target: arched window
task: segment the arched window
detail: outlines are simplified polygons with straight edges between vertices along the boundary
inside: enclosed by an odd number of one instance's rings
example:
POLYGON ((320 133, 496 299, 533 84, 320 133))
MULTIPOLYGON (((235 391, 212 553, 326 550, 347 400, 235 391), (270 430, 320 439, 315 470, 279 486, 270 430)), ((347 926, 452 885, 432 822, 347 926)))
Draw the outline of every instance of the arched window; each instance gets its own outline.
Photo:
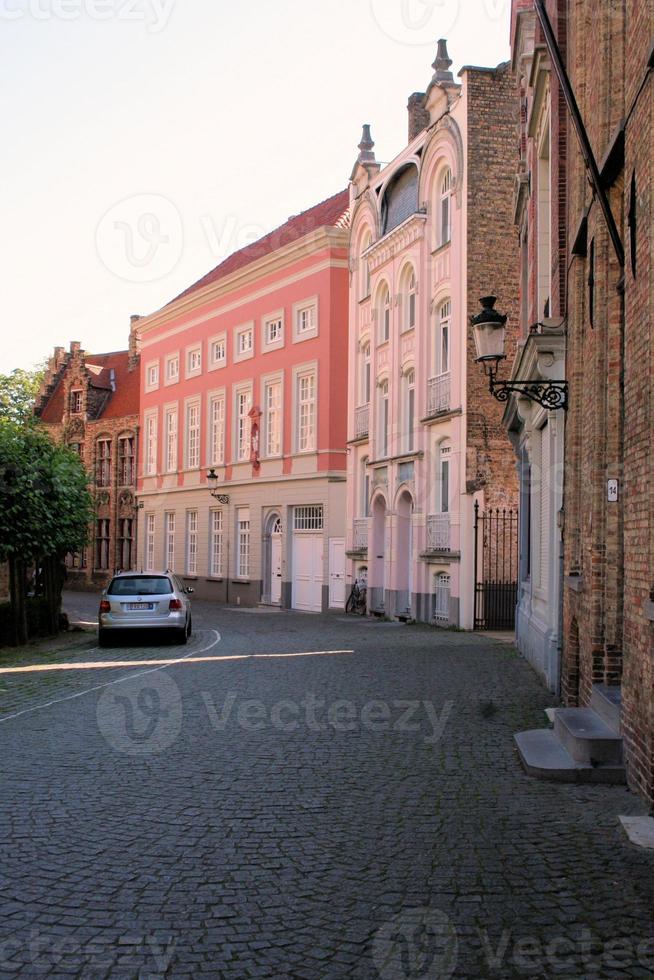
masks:
POLYGON ((437 376, 448 373, 450 369, 451 312, 451 300, 447 299, 439 305, 437 313, 435 332, 434 353, 434 374, 437 376))
POLYGON ((378 455, 381 458, 386 457, 388 453, 389 419, 389 387, 388 380, 383 380, 379 385, 378 408, 378 437, 377 441, 378 455))
POLYGON ((439 211, 438 244, 440 246, 447 244, 451 239, 451 205, 453 181, 451 169, 448 166, 441 177, 439 191, 439 211))
POLYGON ((406 331, 415 327, 416 321, 416 303, 417 285, 415 272, 412 266, 408 266, 405 270, 402 277, 401 284, 402 314, 402 330, 406 331))
POLYGON ((370 477, 368 469, 368 457, 366 456, 361 459, 360 486, 360 514, 365 518, 370 515, 370 477))
POLYGON ((382 205, 382 226, 384 235, 390 232, 413 214, 418 211, 418 170, 414 164, 410 163, 397 172, 390 181, 384 194, 382 205))
POLYGON ((414 369, 410 369, 403 375, 403 425, 404 429, 403 438, 403 444, 405 452, 412 452, 414 448, 415 410, 415 373, 414 369))
POLYGON ((388 341, 390 336, 390 292, 387 284, 385 282, 380 290, 378 302, 379 342, 380 344, 388 341))
POLYGON ((369 296, 371 283, 369 262, 364 256, 364 254, 370 246, 372 242, 372 236, 370 231, 366 230, 362 236, 359 256, 360 268, 359 298, 363 299, 369 296))
POLYGON ((365 405, 369 404, 371 391, 371 361, 370 344, 366 343, 362 349, 361 354, 360 398, 361 398, 360 404, 365 405))
POLYGON ((451 470, 451 455, 452 451, 450 442, 445 440, 439 444, 437 453, 436 490, 436 513, 443 514, 449 514, 450 510, 451 490, 452 475, 451 470))
POLYGON ((98 439, 96 445, 96 484, 98 487, 107 488, 111 486, 112 452, 112 439, 108 436, 103 436, 98 439))

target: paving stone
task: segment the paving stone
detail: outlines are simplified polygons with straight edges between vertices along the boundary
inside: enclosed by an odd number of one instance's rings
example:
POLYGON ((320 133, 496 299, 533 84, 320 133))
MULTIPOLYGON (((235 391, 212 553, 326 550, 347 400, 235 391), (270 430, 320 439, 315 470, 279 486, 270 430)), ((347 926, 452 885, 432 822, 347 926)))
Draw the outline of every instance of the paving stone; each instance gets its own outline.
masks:
POLYGON ((378 977, 374 944, 386 929, 409 945, 415 916, 446 915, 459 943, 453 977, 565 976, 569 977, 652 976, 651 963, 639 962, 638 945, 654 936, 654 852, 632 847, 617 818, 641 814, 640 802, 623 787, 565 786, 532 781, 522 772, 513 744, 514 731, 537 726, 550 699, 527 664, 488 638, 408 626, 387 630, 339 617, 281 614, 246 617, 206 603, 194 604, 194 640, 184 650, 144 645, 82 653, 85 661, 143 660, 143 668, 105 668, 0 676, 0 750, 3 762, 3 791, 0 803, 0 977, 196 977, 378 977), (518 969, 521 939, 546 945, 567 938, 572 951, 563 965, 540 958, 537 973, 518 969), (329 728, 327 707, 345 699, 353 705, 353 731, 329 728), (388 706, 389 725, 378 732, 366 721, 364 706, 376 700, 388 706), (415 702, 415 730, 397 730, 398 702, 415 702), (290 704, 297 710, 298 727, 286 732, 272 720, 290 704), (264 655, 350 648, 354 654, 289 658, 264 655), (265 724, 252 727, 243 711, 246 701, 257 701, 265 724), (213 627, 223 637, 204 663, 192 656, 208 645, 213 627), (618 937, 627 942, 627 957, 610 961, 605 952, 618 937), (149 661, 189 655, 189 662, 158 670, 149 661), (432 723, 451 704, 440 739, 432 723), (499 708, 490 720, 478 705, 491 699, 499 708), (305 705, 322 700, 312 721, 305 705), (489 965, 489 950, 501 959, 496 970, 489 965), (257 659, 220 659, 251 654, 257 659))

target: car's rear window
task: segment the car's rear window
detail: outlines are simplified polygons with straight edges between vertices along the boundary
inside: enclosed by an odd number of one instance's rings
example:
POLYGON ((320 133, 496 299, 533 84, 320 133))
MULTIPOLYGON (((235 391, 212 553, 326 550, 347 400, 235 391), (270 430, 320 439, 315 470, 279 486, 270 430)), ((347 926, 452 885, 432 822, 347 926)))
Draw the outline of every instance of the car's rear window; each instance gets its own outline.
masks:
POLYGON ((172 584, 169 578, 164 576, 131 576, 114 578, 106 592, 110 595, 161 595, 173 592, 172 584))

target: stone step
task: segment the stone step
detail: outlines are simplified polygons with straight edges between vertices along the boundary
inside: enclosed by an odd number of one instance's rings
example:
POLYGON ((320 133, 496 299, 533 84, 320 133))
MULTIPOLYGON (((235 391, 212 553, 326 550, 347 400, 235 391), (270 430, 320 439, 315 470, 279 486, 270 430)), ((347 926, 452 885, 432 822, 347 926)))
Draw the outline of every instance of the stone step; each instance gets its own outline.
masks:
POLYGON ((554 720, 554 733, 559 740, 575 761, 586 764, 597 765, 605 764, 617 766, 622 765, 622 738, 591 708, 560 708, 555 711, 554 720))
POLYGON ((618 686, 612 686, 601 684, 593 685, 590 705, 611 729, 617 734, 621 734, 621 688, 618 686))
POLYGON ((539 729, 518 733, 514 736, 523 768, 530 775, 540 779, 561 782, 606 783, 617 784, 626 782, 624 766, 603 765, 594 766, 589 763, 577 762, 567 751, 551 729, 539 729))

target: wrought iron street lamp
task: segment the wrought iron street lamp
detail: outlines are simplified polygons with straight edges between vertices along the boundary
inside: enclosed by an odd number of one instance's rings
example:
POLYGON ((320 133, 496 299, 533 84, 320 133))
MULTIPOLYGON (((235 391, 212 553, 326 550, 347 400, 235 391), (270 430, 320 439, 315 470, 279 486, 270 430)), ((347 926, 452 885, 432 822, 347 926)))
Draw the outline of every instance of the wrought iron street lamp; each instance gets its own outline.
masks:
POLYGON ((211 495, 219 503, 225 505, 229 504, 229 495, 218 492, 218 476, 216 473, 214 468, 211 468, 207 475, 207 482, 209 486, 211 495))
POLYGON ((507 315, 501 314, 495 308, 496 296, 481 297, 482 311, 475 316, 470 317, 477 353, 477 362, 482 364, 485 373, 489 379, 489 389, 494 398, 503 403, 507 403, 512 392, 518 393, 548 409, 567 409, 568 383, 563 380, 499 380, 497 377, 499 362, 506 359, 505 344, 507 315))

